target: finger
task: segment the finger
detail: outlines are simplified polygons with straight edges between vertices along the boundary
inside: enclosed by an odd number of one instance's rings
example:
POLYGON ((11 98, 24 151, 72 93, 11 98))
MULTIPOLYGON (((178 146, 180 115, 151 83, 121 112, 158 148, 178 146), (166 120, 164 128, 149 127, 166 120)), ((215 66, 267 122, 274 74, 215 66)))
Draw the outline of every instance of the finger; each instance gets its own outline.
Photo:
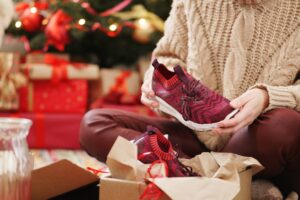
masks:
POLYGON ((155 97, 155 93, 153 91, 149 91, 151 92, 146 93, 147 97, 150 98, 154 98, 155 97))
POLYGON ((247 94, 248 93, 245 93, 243 94, 230 102, 230 105, 235 108, 240 108, 244 106, 249 100, 249 98, 247 94))
POLYGON ((222 128, 226 128, 233 127, 238 125, 242 122, 248 118, 248 117, 253 115, 252 108, 252 106, 246 106, 239 111, 234 117, 230 119, 224 120, 218 123, 218 127, 222 128))
POLYGON ((214 133, 217 134, 222 135, 220 134, 231 133, 235 133, 239 131, 241 129, 249 125, 253 122, 253 117, 249 116, 247 118, 243 120, 238 124, 235 126, 234 126, 227 128, 228 127, 223 128, 221 127, 216 129, 214 133))

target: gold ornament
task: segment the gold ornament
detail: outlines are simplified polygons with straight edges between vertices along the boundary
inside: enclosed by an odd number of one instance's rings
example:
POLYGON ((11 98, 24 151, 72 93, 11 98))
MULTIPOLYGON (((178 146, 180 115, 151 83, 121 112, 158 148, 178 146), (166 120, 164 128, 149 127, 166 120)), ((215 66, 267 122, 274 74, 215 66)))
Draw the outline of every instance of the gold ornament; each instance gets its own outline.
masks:
POLYGON ((151 35, 155 30, 154 26, 146 19, 144 18, 140 18, 142 19, 135 20, 135 23, 134 21, 135 28, 133 34, 133 38, 137 41, 141 43, 148 43, 150 41, 150 37, 151 35))

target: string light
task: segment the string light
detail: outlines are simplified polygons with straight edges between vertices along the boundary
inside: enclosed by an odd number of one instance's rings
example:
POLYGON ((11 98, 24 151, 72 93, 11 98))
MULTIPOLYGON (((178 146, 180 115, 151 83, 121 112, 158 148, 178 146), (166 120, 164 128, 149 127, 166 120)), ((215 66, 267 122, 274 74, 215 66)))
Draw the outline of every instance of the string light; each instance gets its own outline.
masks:
POLYGON ((21 21, 16 21, 15 24, 16 29, 17 28, 21 28, 22 24, 21 21))
POLYGON ((142 29, 146 29, 152 26, 150 25, 149 21, 144 18, 140 18, 137 22, 138 27, 142 29))
POLYGON ((37 12, 37 8, 35 7, 31 7, 30 10, 31 13, 36 13, 37 12))
POLYGON ((109 30, 112 31, 116 31, 118 27, 118 25, 116 24, 112 24, 109 26, 109 30))
POLYGON ((82 18, 82 20, 81 18, 78 22, 79 25, 84 25, 86 22, 86 20, 82 18))

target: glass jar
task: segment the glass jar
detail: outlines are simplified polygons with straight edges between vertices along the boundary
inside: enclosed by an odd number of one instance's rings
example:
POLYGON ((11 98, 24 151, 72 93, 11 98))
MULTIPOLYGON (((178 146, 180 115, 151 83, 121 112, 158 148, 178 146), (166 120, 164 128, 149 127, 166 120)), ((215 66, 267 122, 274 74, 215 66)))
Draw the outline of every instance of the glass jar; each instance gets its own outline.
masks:
POLYGON ((31 172, 33 168, 33 158, 29 152, 28 145, 26 139, 26 137, 32 124, 30 120, 26 119, 8 118, 0 118, 0 200, 27 200, 31 198, 30 193, 31 187, 31 172))

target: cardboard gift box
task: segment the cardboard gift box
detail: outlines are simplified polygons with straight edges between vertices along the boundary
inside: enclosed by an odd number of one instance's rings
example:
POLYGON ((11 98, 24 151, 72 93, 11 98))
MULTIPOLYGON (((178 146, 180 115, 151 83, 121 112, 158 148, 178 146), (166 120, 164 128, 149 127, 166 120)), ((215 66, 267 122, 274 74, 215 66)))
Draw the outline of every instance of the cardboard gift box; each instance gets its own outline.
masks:
POLYGON ((0 117, 11 117, 24 118, 29 119, 33 121, 33 125, 30 129, 29 134, 27 138, 28 144, 30 148, 39 148, 54 149, 52 148, 61 149, 80 149, 79 139, 79 135, 80 123, 83 116, 82 114, 53 113, 16 113, 12 114, 8 113, 0 113, 0 117))
POLYGON ((78 166, 67 160, 60 160, 60 161, 44 167, 37 169, 32 172, 31 183, 31 200, 53 199, 57 200, 62 199, 69 199, 76 200, 87 199, 94 200, 98 199, 99 189, 98 185, 99 183, 99 177, 78 166))
POLYGON ((189 166, 197 173, 202 176, 188 177, 166 177, 165 167, 158 167, 156 172, 150 172, 156 176, 149 176, 149 169, 153 171, 153 164, 144 164, 137 160, 137 149, 136 145, 119 136, 109 153, 106 161, 111 173, 111 177, 101 178, 100 197, 101 200, 115 200, 121 198, 125 200, 144 199, 145 195, 153 193, 158 197, 162 199, 187 200, 209 199, 220 200, 251 200, 251 182, 252 176, 263 168, 258 161, 250 157, 245 157, 230 153, 226 153, 206 152, 196 156, 191 159, 182 159, 180 160, 184 165, 189 166), (153 190, 154 185, 157 189, 153 190))

